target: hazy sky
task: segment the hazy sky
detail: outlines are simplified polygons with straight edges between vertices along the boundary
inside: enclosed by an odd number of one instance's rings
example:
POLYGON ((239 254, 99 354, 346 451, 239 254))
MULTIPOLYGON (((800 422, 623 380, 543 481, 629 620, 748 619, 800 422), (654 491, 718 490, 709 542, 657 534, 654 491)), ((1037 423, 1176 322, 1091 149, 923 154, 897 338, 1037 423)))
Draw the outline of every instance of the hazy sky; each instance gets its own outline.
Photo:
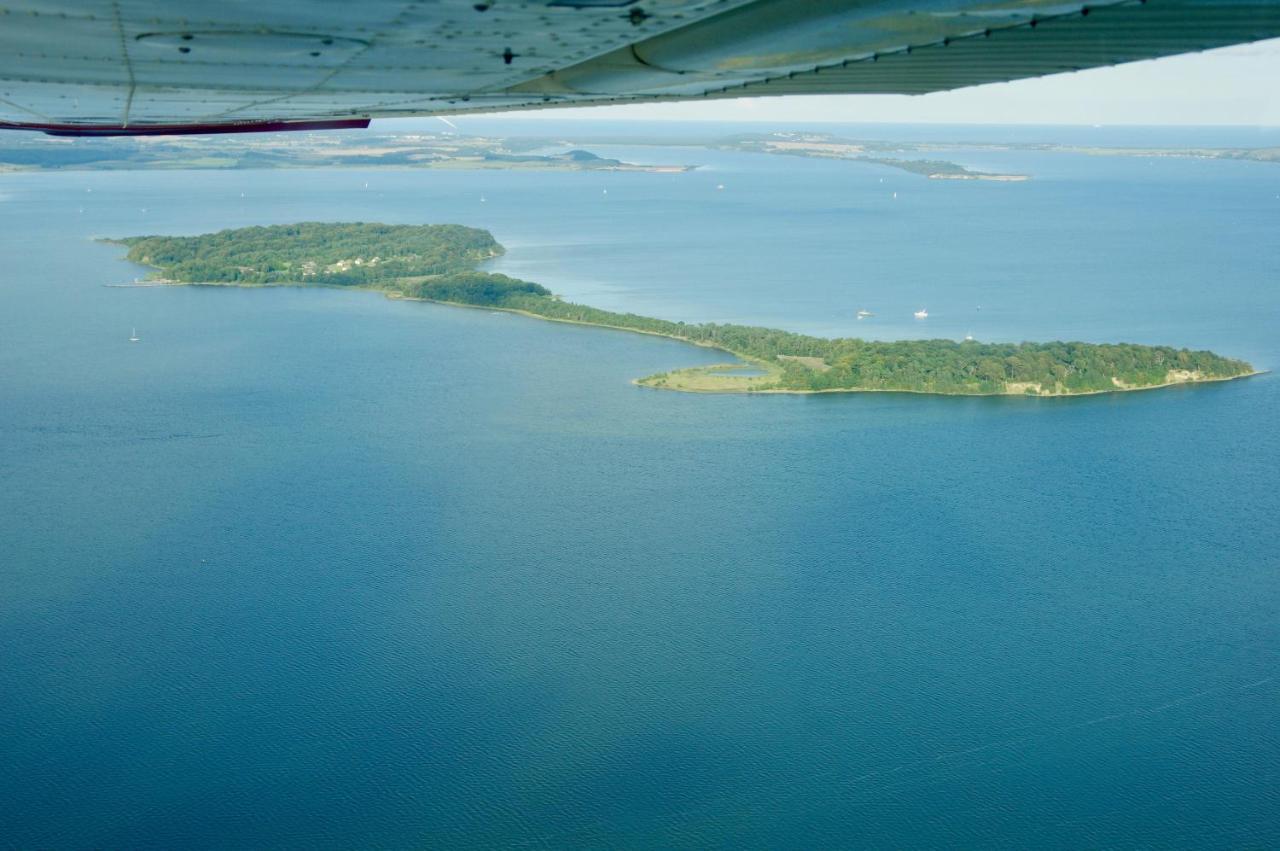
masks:
POLYGON ((540 118, 833 121, 848 122, 1042 124, 1179 124, 1280 125, 1280 43, 1279 39, 1200 53, 1003 84, 996 84, 916 97, 876 95, 781 97, 673 104, 636 105, 524 113, 521 117, 540 118))

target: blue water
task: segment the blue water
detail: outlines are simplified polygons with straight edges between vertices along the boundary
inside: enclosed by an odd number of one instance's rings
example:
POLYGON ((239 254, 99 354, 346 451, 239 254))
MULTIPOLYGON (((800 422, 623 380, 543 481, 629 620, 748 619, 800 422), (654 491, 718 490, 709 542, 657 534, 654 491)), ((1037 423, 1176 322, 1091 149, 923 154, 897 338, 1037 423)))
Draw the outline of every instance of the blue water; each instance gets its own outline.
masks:
POLYGON ((687 320, 750 321, 821 333, 1137 340, 1208 347, 1270 368, 1280 364, 1279 166, 982 152, 982 164, 1034 173, 1025 185, 932 181, 869 166, 648 147, 643 159, 704 164, 684 176, 355 171, 5 174, 0 189, 0 643, 0 846, 17 848, 382 847, 1274 847, 1280 844, 1280 492, 1280 382, 1270 375, 1226 384, 1076 400, 954 399, 886 395, 799 397, 694 396, 642 390, 630 378, 724 356, 665 340, 335 290, 107 289, 140 273, 90 236, 180 232, 305 219, 460 222, 489 228, 512 250, 496 266, 592 304, 687 320))

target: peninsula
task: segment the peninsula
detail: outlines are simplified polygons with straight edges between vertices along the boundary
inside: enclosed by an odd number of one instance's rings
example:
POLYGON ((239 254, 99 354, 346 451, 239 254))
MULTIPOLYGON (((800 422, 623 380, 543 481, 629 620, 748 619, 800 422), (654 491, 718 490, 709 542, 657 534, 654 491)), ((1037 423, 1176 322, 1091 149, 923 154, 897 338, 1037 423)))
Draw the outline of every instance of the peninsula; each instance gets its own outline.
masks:
POLYGON ((1175 384, 1225 380, 1256 374, 1251 364, 1209 352, 1148 345, 1069 342, 1019 343, 938 340, 870 341, 852 338, 828 339, 760 327, 712 323, 690 324, 603 310, 564 301, 539 284, 480 270, 477 265, 502 254, 504 248, 485 230, 457 225, 403 225, 307 222, 298 224, 243 228, 196 236, 140 236, 105 241, 127 246, 127 260, 157 268, 157 283, 199 285, 355 287, 383 292, 389 296, 516 312, 540 318, 663 336, 728 352, 743 362, 683 369, 636 380, 642 386, 697 392, 750 392, 797 393, 879 391, 961 395, 1011 395, 1060 396, 1147 389, 1175 384))

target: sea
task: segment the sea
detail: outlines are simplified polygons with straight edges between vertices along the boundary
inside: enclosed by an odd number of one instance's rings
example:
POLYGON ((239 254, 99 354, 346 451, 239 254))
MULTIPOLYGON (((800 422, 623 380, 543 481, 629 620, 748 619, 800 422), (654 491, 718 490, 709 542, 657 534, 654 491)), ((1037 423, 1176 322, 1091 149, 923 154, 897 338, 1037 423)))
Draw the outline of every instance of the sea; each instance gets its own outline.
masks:
POLYGON ((1280 164, 964 147, 966 141, 1148 146, 1276 145, 1280 132, 1239 128, 836 127, 850 138, 956 143, 926 157, 1032 176, 1023 183, 931 180, 889 167, 714 150, 688 142, 723 128, 494 121, 484 132, 537 135, 627 161, 698 165, 679 174, 394 170, 124 171, 0 174, 0 847, 17 849, 382 848, 1276 848, 1280 842, 1280 381, 1271 373, 1240 381, 1082 398, 955 398, 892 394, 797 396, 689 395, 636 387, 633 378, 728 357, 671 340, 339 290, 119 287, 146 273, 101 238, 307 221, 453 222, 489 229, 509 250, 491 266, 587 304, 676 320, 750 323, 833 337, 1125 341, 1211 349, 1269 370, 1280 367, 1280 164))

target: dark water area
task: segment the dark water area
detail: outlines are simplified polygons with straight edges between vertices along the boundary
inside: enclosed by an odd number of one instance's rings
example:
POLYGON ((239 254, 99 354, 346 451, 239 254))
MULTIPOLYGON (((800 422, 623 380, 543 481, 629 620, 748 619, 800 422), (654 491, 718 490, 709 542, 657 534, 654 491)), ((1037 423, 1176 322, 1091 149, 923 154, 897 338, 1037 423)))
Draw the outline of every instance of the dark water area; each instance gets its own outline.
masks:
POLYGON ((1141 161, 1015 152, 991 165, 1035 172, 1025 185, 932 181, 880 167, 648 147, 648 155, 704 165, 685 175, 371 171, 27 174, 0 179, 0 641, 0 848, 369 847, 1273 847, 1280 844, 1280 555, 1280 384, 1272 375, 1221 384, 1076 399, 969 399, 877 394, 802 397, 686 395, 633 387, 637 375, 725 360, 723 354, 662 339, 333 290, 103 287, 143 273, 91 236, 176 233, 299 220, 454 222, 490 228, 510 252, 495 265, 589 304, 690 321, 744 321, 818 333, 1154 342, 1210 348, 1273 369, 1280 361, 1279 165, 1206 161, 1141 161))

